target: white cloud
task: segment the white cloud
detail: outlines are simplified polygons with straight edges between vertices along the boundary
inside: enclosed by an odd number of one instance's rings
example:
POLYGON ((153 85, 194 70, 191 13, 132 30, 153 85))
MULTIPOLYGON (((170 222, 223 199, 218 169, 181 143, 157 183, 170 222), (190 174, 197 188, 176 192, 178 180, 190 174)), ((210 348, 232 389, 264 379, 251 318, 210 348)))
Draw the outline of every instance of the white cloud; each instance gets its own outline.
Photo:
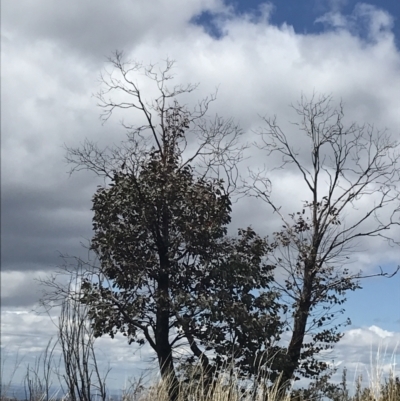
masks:
MULTIPOLYGON (((39 306, 35 305, 36 313, 30 309, 17 308, 7 309, 2 308, 1 317, 1 324, 2 342, 1 349, 4 368, 4 375, 2 379, 6 384, 12 377, 12 385, 22 384, 28 365, 35 366, 35 361, 41 356, 43 357, 48 342, 52 339, 52 344, 56 343, 59 308, 53 308, 48 316, 39 306)), ((107 369, 111 368, 107 382, 112 390, 121 390, 128 379, 149 372, 154 375, 156 366, 153 362, 154 356, 148 345, 139 350, 135 345, 128 345, 125 337, 118 333, 113 340, 108 336, 96 339, 95 344, 96 357, 100 371, 105 373, 107 369)), ((61 346, 56 344, 52 362, 55 369, 60 364, 61 346)), ((53 383, 58 383, 57 377, 53 377, 53 383)))
POLYGON ((74 1, 59 5, 55 5, 52 1, 43 0, 39 3, 31 0, 24 0, 19 3, 19 7, 15 7, 12 1, 5 1, 2 5, 2 11, 5 16, 3 27, 5 36, 9 38, 15 35, 20 35, 20 42, 30 43, 32 38, 42 42, 54 42, 65 52, 76 54, 87 62, 103 62, 105 56, 109 55, 110 49, 132 49, 144 43, 149 43, 160 41, 166 36, 178 37, 188 29, 188 23, 191 18, 203 11, 209 10, 217 12, 222 9, 222 2, 218 0, 197 0, 189 2, 178 0, 168 2, 161 0, 150 2, 124 0, 115 5, 103 0, 99 1, 94 4, 74 1), (12 26, 18 25, 18 30, 12 26))
MULTIPOLYGON (((354 384, 358 375, 362 375, 366 386, 369 381, 383 378, 390 373, 400 374, 399 368, 396 364, 400 357, 400 332, 389 331, 377 326, 353 328, 345 331, 345 335, 332 351, 325 355, 325 361, 335 361, 334 365, 339 368, 338 373, 334 376, 333 381, 340 381, 341 369, 345 366, 348 370, 349 385, 354 384)), ((4 370, 11 372, 14 363, 20 358, 20 364, 14 379, 15 384, 21 382, 26 371, 26 366, 42 353, 51 337, 56 338, 56 328, 49 316, 33 314, 30 310, 15 309, 9 310, 3 310, 1 315, 2 345, 2 354, 7 356, 4 360, 8 369, 4 370)), ((111 369, 109 380, 109 386, 114 390, 121 389, 130 377, 146 373, 153 377, 157 371, 153 353, 147 345, 139 351, 135 345, 128 345, 124 336, 118 335, 113 339, 105 336, 96 340, 96 353, 100 368, 105 369, 108 365, 111 369)), ((57 310, 52 310, 52 318, 56 323, 57 310)), ((55 363, 57 363, 60 349, 57 345, 55 363)))
MULTIPOLYGON (((396 332, 385 330, 377 326, 354 328, 346 331, 344 336, 335 349, 333 353, 335 357, 335 365, 341 368, 346 367, 348 370, 348 381, 354 385, 358 376, 362 375, 364 385, 382 383, 385 377, 391 374, 399 375, 400 371, 397 363, 400 357, 400 332, 396 332)), ((336 376, 336 380, 340 382, 340 376, 341 370, 336 376)))
MULTIPOLYGON (((102 127, 98 118, 100 111, 91 95, 98 90, 97 80, 105 58, 115 49, 126 50, 127 55, 142 62, 156 62, 168 56, 177 60, 176 83, 201 82, 199 90, 185 100, 190 104, 214 91, 219 84, 218 100, 212 105, 211 112, 237 119, 249 141, 256 139, 253 131, 264 124, 258 115, 277 115, 279 122, 297 148, 304 147, 304 140, 290 123, 297 117, 288 106, 298 100, 301 93, 333 93, 335 100, 344 99, 346 120, 369 123, 388 129, 399 139, 400 116, 399 112, 400 56, 392 33, 393 19, 386 11, 360 3, 351 15, 340 14, 341 1, 337 1, 333 11, 318 19, 334 28, 318 34, 297 34, 290 25, 274 26, 269 23, 270 6, 265 5, 259 19, 250 15, 237 17, 218 0, 175 1, 121 1, 117 5, 104 0, 83 5, 78 0, 56 4, 47 0, 4 1, 2 5, 2 162, 3 210, 2 233, 4 237, 2 297, 16 305, 25 305, 24 313, 2 311, 3 345, 9 346, 14 353, 19 346, 27 353, 44 347, 52 326, 42 317, 34 315, 26 305, 33 305, 37 287, 32 280, 40 272, 50 271, 58 262, 57 251, 81 254, 80 240, 91 236, 90 199, 97 184, 96 179, 83 173, 67 178, 62 145, 77 146, 87 137, 103 144, 118 143, 125 135, 115 117, 102 127), (214 14, 216 23, 223 33, 221 38, 212 38, 202 27, 189 23, 191 19, 207 10, 214 14)), ((375 348, 383 338, 393 353, 400 334, 373 327, 349 330, 338 347, 338 361, 367 364, 371 343, 375 348)), ((306 196, 305 188, 290 169, 283 173, 271 173, 275 198, 286 212, 297 211, 306 196)), ((252 225, 262 232, 267 232, 278 222, 263 205, 252 201, 235 204, 234 226, 252 225)), ((375 240, 360 245, 364 252, 354 255, 358 263, 366 269, 398 261, 398 250, 384 247, 375 240)), ((113 354, 122 365, 132 363, 132 355, 121 339, 112 343, 113 354)), ((247 165, 255 168, 265 166, 270 170, 277 162, 252 149, 247 165)), ((101 339, 102 348, 112 347, 106 340, 101 339)), ((145 92, 151 89, 139 80, 145 92)))
POLYGON ((373 5, 365 3, 357 3, 352 14, 350 15, 345 15, 334 8, 333 10, 318 18, 316 22, 326 23, 334 28, 350 32, 356 35, 366 35, 367 38, 373 42, 376 42, 386 37, 393 38, 391 30, 393 27, 394 19, 389 13, 373 5))

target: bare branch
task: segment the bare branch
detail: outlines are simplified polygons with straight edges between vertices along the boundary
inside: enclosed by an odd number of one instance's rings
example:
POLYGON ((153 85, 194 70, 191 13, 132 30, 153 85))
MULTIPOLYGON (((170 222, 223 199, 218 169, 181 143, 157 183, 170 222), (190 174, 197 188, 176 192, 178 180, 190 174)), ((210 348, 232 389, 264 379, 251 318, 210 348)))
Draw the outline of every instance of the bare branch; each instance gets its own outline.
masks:
MULTIPOLYGON (((314 96, 309 101, 303 96, 297 106, 292 106, 301 120, 293 125, 304 133, 310 144, 310 150, 295 150, 288 137, 278 125, 275 118, 264 118, 268 128, 260 131, 261 142, 258 147, 266 151, 267 156, 277 153, 282 155, 282 164, 277 168, 288 168, 294 164, 310 194, 310 199, 304 203, 302 212, 293 213, 287 218, 272 198, 270 178, 262 171, 249 173, 253 184, 247 187, 251 194, 265 201, 280 217, 285 229, 275 234, 278 255, 274 260, 285 276, 283 281, 277 282, 276 286, 291 304, 293 312, 293 335, 287 351, 291 361, 284 373, 284 379, 289 380, 295 370, 301 366, 300 358, 304 353, 304 337, 306 333, 316 330, 313 338, 333 343, 340 339, 340 333, 333 334, 341 325, 332 326, 335 316, 343 310, 332 312, 332 306, 345 302, 344 293, 359 288, 358 281, 370 277, 391 277, 398 272, 399 268, 392 274, 383 273, 364 275, 360 273, 352 274, 344 267, 357 245, 356 240, 363 238, 378 238, 388 241, 397 247, 400 243, 393 233, 393 228, 400 226, 400 146, 384 131, 378 131, 373 126, 352 124, 346 127, 343 122, 343 105, 333 108, 331 96, 314 96), (322 330, 321 327, 329 327, 329 331, 322 330)), ((314 343, 307 353, 318 352, 321 346, 314 343)))

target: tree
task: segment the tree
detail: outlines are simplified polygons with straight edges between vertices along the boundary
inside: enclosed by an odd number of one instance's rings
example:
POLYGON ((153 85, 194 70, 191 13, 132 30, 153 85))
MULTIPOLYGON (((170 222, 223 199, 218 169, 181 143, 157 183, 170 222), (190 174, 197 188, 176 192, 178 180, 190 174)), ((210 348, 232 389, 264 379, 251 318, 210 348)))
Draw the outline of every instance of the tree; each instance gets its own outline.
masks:
MULTIPOLYGON (((253 194, 262 199, 278 214, 283 223, 283 229, 275 234, 276 247, 275 260, 277 271, 282 272, 284 279, 276 281, 276 286, 282 293, 292 311, 291 339, 287 347, 282 379, 286 381, 292 379, 296 371, 308 377, 317 375, 328 366, 315 358, 323 349, 330 349, 342 336, 339 324, 333 325, 338 313, 344 313, 334 307, 344 304, 346 292, 360 288, 359 280, 364 277, 361 271, 355 273, 346 266, 355 250, 358 240, 373 238, 389 241, 394 247, 400 244, 388 230, 400 225, 399 165, 400 159, 398 142, 392 140, 386 132, 376 131, 373 126, 343 125, 343 107, 333 108, 331 96, 313 97, 309 102, 304 96, 294 109, 300 117, 300 122, 295 124, 312 147, 308 154, 297 152, 284 131, 277 125, 276 118, 264 118, 268 128, 259 132, 262 142, 258 146, 269 154, 277 153, 282 156, 282 164, 278 168, 293 165, 310 194, 309 200, 305 201, 302 210, 286 217, 273 199, 270 182, 262 172, 252 174, 254 181, 253 194)), ((378 275, 389 276, 381 271, 378 275)))
POLYGON ((100 262, 83 277, 81 302, 88 306, 88 311, 96 336, 108 334, 112 337, 120 330, 131 342, 148 343, 156 353, 162 377, 170 381, 170 398, 177 399, 179 385, 174 366, 173 350, 186 340, 194 357, 199 360, 209 380, 227 358, 244 359, 243 366, 250 366, 256 349, 265 348, 265 340, 279 339, 280 331, 278 292, 267 289, 273 278, 273 267, 264 259, 271 250, 266 239, 259 237, 251 228, 240 230, 236 238, 227 237, 227 226, 230 222, 231 203, 230 196, 236 188, 238 163, 241 159, 244 146, 239 143, 241 131, 231 120, 226 121, 219 117, 207 119, 206 114, 213 97, 202 102, 192 111, 178 103, 177 96, 194 91, 194 86, 179 86, 169 89, 167 83, 173 63, 167 60, 165 70, 156 73, 155 67, 123 62, 121 53, 111 60, 114 71, 102 77, 106 89, 97 95, 105 112, 103 116, 106 121, 116 109, 131 109, 139 113, 146 123, 138 126, 123 125, 129 130, 128 141, 117 147, 102 150, 87 140, 80 149, 67 148, 67 160, 74 165, 72 171, 86 169, 106 178, 105 186, 100 186, 93 197, 93 236, 90 247, 100 262), (147 102, 134 79, 134 74, 141 72, 155 84, 160 95, 151 102, 147 102), (105 96, 114 90, 129 97, 117 103, 105 96), (212 349, 218 354, 213 363, 206 351, 212 349))
POLYGON ((49 343, 43 356, 39 357, 38 362, 43 359, 43 370, 45 378, 42 383, 38 375, 39 371, 35 368, 33 382, 28 381, 28 387, 31 397, 42 393, 42 388, 46 388, 46 394, 41 397, 49 401, 50 377, 50 369, 53 365, 53 353, 55 345, 59 345, 61 354, 60 363, 54 370, 59 379, 62 392, 72 401, 90 401, 94 399, 103 401, 107 399, 106 381, 110 368, 102 375, 95 350, 95 334, 88 315, 88 307, 80 302, 83 295, 81 285, 82 271, 85 267, 78 258, 73 258, 72 267, 67 263, 70 257, 63 256, 64 263, 62 271, 52 275, 50 279, 40 279, 39 282, 52 290, 46 292, 41 300, 41 305, 47 313, 54 307, 60 307, 58 322, 54 322, 57 328, 58 338, 52 349, 49 343), (67 276, 67 281, 65 285, 56 280, 60 276, 67 276))
POLYGON ((61 347, 63 363, 65 372, 63 376, 67 389, 68 398, 72 401, 89 401, 96 399, 103 401, 107 400, 106 379, 110 369, 103 375, 101 374, 94 347, 95 340, 94 331, 88 316, 88 307, 79 302, 80 295, 79 276, 75 276, 75 282, 72 281, 72 276, 67 291, 71 296, 65 297, 61 304, 61 310, 58 322, 58 339, 61 347), (72 287, 78 288, 78 297, 75 297, 75 291, 72 287))

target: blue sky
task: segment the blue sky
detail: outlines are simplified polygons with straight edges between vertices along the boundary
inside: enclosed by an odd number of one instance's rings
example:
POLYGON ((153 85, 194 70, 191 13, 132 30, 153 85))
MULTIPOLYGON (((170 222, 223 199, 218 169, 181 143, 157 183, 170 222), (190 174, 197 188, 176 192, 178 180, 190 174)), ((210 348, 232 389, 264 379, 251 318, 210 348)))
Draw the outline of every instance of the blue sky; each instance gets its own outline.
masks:
MULTIPOLYGON (((275 115, 295 145, 301 148, 304 144, 290 123, 296 117, 289 106, 299 100, 301 94, 328 93, 344 102, 346 121, 368 123, 391 132, 394 138, 400 140, 400 1, 291 0, 274 2, 206 0, 120 0, 115 2, 97 0, 96 4, 74 0, 59 3, 52 0, 3 0, 1 4, 2 149, 1 234, 2 292, 1 346, 9 351, 11 361, 19 349, 31 362, 55 332, 53 324, 46 316, 35 314, 42 289, 35 280, 51 273, 60 262, 59 253, 87 257, 81 243, 91 236, 91 197, 100 182, 89 174, 67 175, 69 168, 64 162, 63 143, 78 147, 85 137, 105 145, 125 139, 125 133, 116 117, 102 126, 99 120, 100 111, 92 94, 99 90, 98 77, 106 65, 106 57, 116 50, 124 50, 128 57, 147 63, 156 63, 168 57, 176 60, 176 83, 200 82, 199 89, 187 100, 191 105, 218 89, 218 98, 210 111, 227 118, 232 117, 240 124, 249 140, 255 139, 254 132, 264 125, 260 115, 275 115)), ((355 371, 356 365, 364 368, 369 364, 371 349, 387 345, 390 352, 400 357, 400 275, 390 279, 368 279, 362 283, 364 289, 348 294, 345 316, 353 320, 344 338, 335 350, 335 360, 355 371)), ((368 274, 379 271, 379 266, 389 273, 400 263, 400 251, 375 239, 361 244, 353 254, 352 269, 362 269, 368 274)), ((295 171, 289 169, 283 173, 270 172, 275 199, 287 213, 299 210, 308 195, 295 171)), ((234 225, 243 227, 250 224, 259 232, 266 235, 280 223, 264 205, 247 200, 234 205, 234 225)), ((103 337, 99 343, 105 354, 102 361, 111 360, 115 383, 134 365, 145 362, 121 337, 113 341, 103 337)), ((242 172, 274 163, 253 148, 242 172)), ((391 232, 395 238, 400 238, 400 229, 391 232)))
MULTIPOLYGON (((249 14, 259 19, 263 9, 269 8, 269 23, 276 26, 287 25, 292 27, 296 33, 306 35, 323 33, 332 28, 320 18, 327 13, 340 13, 352 19, 361 2, 353 0, 333 0, 329 1, 319 0, 287 0, 266 2, 257 0, 237 1, 226 0, 225 4, 230 5, 235 15, 241 15, 249 14)), ((348 294, 348 301, 346 305, 346 315, 351 316, 353 326, 381 324, 388 330, 400 330, 400 286, 400 275, 391 279, 379 278, 371 278, 362 281, 363 290, 348 294), (389 306, 383 308, 382 305, 390 305, 393 304, 393 309, 389 306), (397 315, 393 318, 393 311, 397 311, 397 315)), ((386 1, 368 1, 367 5, 377 7, 389 13, 393 19, 393 24, 391 30, 395 36, 395 43, 399 48, 400 40, 400 2, 396 1, 384 0, 386 1)), ((207 11, 193 18, 194 23, 204 27, 214 38, 219 38, 223 35, 214 14, 207 11)), ((353 28, 353 33, 366 41, 372 40, 368 34, 368 28, 362 19, 353 28)), ((395 271, 396 265, 384 266, 385 271, 389 273, 395 271)))
MULTIPOLYGON (((346 315, 350 316, 352 321, 352 325, 356 327, 376 325, 383 327, 387 330, 392 331, 398 331, 400 326, 400 294, 400 275, 390 278, 370 278, 362 281, 362 290, 355 292, 349 294, 346 306, 346 315)), ((387 272, 394 272, 396 268, 395 266, 385 266, 387 272)))
MULTIPOLYGON (((360 2, 355 0, 304 0, 300 1, 292 0, 273 1, 265 2, 256 0, 238 1, 226 0, 225 4, 230 5, 233 9, 235 14, 246 14, 250 13, 257 17, 260 16, 262 8, 267 5, 272 8, 269 20, 271 24, 279 26, 285 24, 292 26, 296 33, 303 34, 317 34, 325 31, 327 27, 323 21, 317 21, 321 16, 329 12, 340 12, 345 15, 351 15, 360 2)), ((394 19, 394 25, 392 30, 396 37, 396 43, 399 44, 400 36, 400 3, 397 1, 386 0, 382 1, 370 1, 366 3, 380 8, 387 11, 394 19)), ((195 22, 206 27, 212 35, 218 37, 222 34, 213 22, 213 14, 209 12, 205 12, 193 18, 195 22)), ((364 24, 358 24, 357 29, 360 36, 365 38, 366 34, 366 30, 364 24)))

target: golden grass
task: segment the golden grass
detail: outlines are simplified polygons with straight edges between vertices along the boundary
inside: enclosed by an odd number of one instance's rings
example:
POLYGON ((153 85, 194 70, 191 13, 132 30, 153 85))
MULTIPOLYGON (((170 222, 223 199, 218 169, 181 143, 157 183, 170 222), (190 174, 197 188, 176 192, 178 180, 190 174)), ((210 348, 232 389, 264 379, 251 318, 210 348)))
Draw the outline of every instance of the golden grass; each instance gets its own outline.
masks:
MULTIPOLYGON (((308 398, 298 393, 294 399, 290 389, 283 394, 279 390, 278 384, 272 386, 256 384, 250 380, 243 382, 233 375, 228 373, 232 369, 226 369, 226 373, 213 378, 213 385, 206 387, 200 371, 193 368, 192 375, 186 383, 180 383, 177 401, 323 401, 327 400, 338 401, 400 401, 400 379, 394 375, 395 362, 391 374, 385 376, 382 365, 379 365, 379 351, 376 360, 371 365, 368 375, 368 387, 362 387, 362 378, 360 374, 355 381, 355 388, 351 396, 347 390, 346 378, 344 374, 344 382, 337 386, 338 391, 325 395, 320 395, 308 398)), ((105 401, 170 401, 168 393, 169 384, 167 380, 153 380, 153 385, 146 387, 140 377, 139 379, 129 384, 123 391, 119 400, 109 399, 105 401)), ((45 394, 36 393, 27 397, 29 401, 103 401, 95 397, 91 400, 74 399, 67 396, 61 398, 56 394, 52 394, 48 400, 45 394)), ((14 401, 17 399, 9 393, 10 383, 4 383, 2 376, 0 401, 14 401)), ((266 379, 264 383, 270 383, 266 379)))

